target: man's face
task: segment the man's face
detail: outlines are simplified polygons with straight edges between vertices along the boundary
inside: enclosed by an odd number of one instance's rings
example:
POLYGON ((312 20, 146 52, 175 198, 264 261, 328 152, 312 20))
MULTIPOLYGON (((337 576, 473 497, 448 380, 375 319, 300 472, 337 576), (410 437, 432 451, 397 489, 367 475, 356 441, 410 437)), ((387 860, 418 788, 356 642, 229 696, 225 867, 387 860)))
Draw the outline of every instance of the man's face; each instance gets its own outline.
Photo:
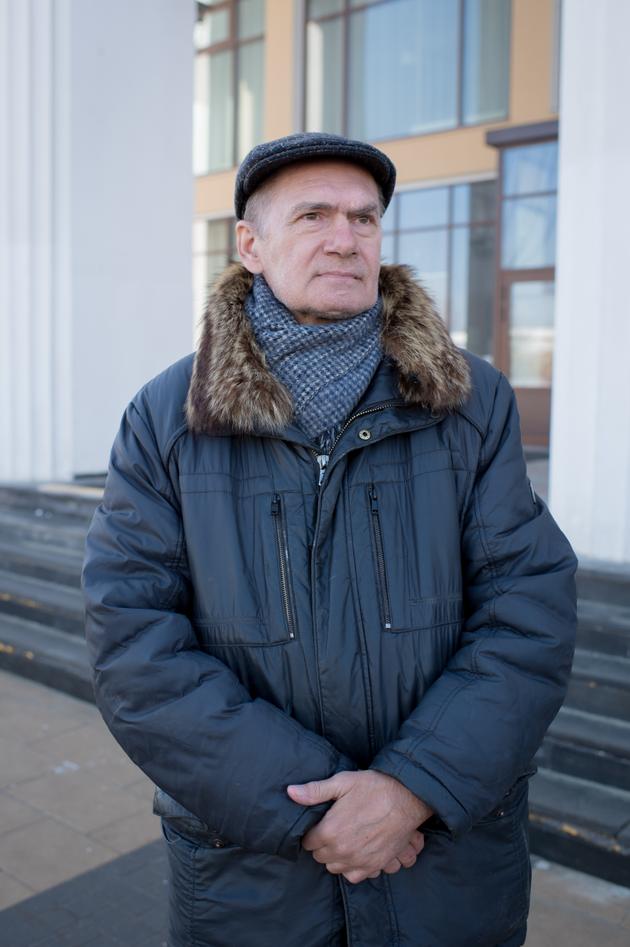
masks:
POLYGON ((360 166, 329 160, 294 165, 282 170, 265 186, 258 226, 243 220, 237 224, 238 249, 244 264, 251 272, 262 273, 274 294, 301 322, 319 324, 353 316, 371 307, 377 300, 381 244, 380 206, 378 188, 372 176, 360 166))

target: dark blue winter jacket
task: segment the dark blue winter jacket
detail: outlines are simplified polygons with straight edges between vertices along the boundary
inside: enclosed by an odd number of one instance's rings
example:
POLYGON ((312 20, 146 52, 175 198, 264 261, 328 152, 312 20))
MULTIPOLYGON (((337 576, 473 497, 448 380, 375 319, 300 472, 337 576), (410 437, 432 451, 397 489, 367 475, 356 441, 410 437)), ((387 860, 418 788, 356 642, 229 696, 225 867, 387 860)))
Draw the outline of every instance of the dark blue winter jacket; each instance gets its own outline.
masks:
POLYGON ((219 281, 209 303, 197 354, 179 360, 141 388, 126 409, 112 449, 105 493, 89 528, 82 579, 97 703, 116 740, 157 786, 155 809, 162 817, 174 869, 173 944, 224 947, 318 947, 348 943, 352 947, 467 947, 522 943, 530 880, 526 832, 527 783, 533 757, 566 692, 575 634, 575 556, 526 476, 514 394, 504 376, 485 362, 456 348, 425 295, 404 267, 382 267, 384 357, 369 388, 338 438, 320 487, 315 448, 291 420, 291 396, 269 371, 242 307, 252 277, 235 265, 219 281), (352 885, 315 862, 299 841, 329 807, 303 808, 288 799, 286 785, 329 777, 338 770, 371 767, 392 775, 436 810, 426 829, 426 847, 412 868, 352 885))

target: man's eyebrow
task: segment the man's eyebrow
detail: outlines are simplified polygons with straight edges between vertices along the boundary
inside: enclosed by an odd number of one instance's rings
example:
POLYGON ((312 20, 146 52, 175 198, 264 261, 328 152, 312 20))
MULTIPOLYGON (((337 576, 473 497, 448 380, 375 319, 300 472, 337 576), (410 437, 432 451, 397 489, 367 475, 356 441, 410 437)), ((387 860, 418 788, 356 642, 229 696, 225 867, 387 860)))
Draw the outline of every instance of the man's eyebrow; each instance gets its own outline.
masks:
MULTIPOLYGON (((294 218, 303 213, 318 211, 329 211, 335 209, 334 205, 324 202, 302 202, 293 206, 289 212, 289 217, 294 218)), ((356 209, 351 209, 347 212, 351 216, 362 216, 378 212, 379 208, 379 204, 375 202, 356 209)))

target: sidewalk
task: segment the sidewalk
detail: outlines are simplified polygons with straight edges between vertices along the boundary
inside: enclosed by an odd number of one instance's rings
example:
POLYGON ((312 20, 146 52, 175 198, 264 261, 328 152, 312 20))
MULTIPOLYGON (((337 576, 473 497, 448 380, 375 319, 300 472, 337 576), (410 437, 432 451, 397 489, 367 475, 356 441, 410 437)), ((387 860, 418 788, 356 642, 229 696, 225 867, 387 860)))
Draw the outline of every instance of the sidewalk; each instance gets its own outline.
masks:
MULTIPOLYGON (((0 670, 0 944, 11 947, 166 947, 165 919, 168 882, 159 821, 151 812, 152 785, 127 758, 107 731, 95 707, 0 670)), ((630 890, 535 859, 532 909, 527 947, 626 947, 630 941, 630 890)))

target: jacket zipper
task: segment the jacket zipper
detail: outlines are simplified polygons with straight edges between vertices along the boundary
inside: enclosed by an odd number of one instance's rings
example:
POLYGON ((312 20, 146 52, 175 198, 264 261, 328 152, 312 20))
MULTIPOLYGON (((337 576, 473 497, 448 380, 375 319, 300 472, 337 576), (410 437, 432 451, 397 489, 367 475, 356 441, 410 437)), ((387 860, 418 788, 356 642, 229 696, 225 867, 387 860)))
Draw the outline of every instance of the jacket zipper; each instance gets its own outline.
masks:
POLYGON ((289 556, 288 543, 285 524, 281 506, 281 497, 275 493, 272 499, 271 512, 274 519, 278 557, 279 561, 281 590, 283 605, 287 627, 290 639, 294 639, 296 635, 296 623, 290 599, 289 570, 289 556))
POLYGON ((384 627, 389 630, 392 626, 390 605, 386 578, 384 548, 383 543, 377 493, 373 483, 369 490, 372 523, 376 554, 379 596, 380 600, 384 627))
POLYGON ((387 407, 395 405, 403 405, 404 401, 394 399, 365 409, 351 416, 347 419, 338 433, 332 446, 329 454, 320 454, 313 447, 311 450, 317 460, 319 471, 318 487, 321 487, 329 462, 331 456, 341 437, 351 423, 358 418, 381 410, 387 407))

